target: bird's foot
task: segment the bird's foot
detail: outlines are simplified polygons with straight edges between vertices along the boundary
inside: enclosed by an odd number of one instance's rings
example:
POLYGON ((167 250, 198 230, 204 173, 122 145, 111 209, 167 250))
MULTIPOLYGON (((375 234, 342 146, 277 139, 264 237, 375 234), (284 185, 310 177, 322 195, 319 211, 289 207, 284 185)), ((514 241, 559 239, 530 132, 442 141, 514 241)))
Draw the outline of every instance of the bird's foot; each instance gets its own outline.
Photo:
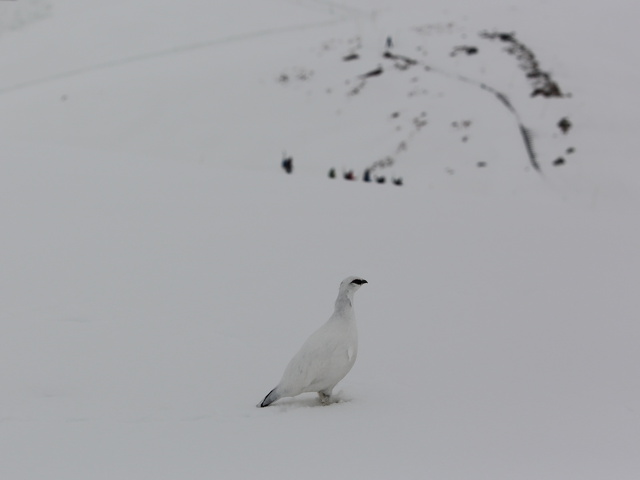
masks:
POLYGON ((323 392, 318 392, 318 394, 321 404, 325 406, 330 404, 331 403, 330 398, 331 400, 331 395, 323 392))

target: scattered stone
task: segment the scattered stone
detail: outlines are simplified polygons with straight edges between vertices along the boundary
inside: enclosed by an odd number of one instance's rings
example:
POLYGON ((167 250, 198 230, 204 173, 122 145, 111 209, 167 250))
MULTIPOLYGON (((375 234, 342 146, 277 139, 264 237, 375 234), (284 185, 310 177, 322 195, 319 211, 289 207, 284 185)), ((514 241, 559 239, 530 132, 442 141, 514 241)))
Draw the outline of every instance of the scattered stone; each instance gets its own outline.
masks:
POLYGON ((302 81, 303 82, 311 79, 314 74, 314 70, 306 69, 302 67, 293 67, 289 72, 285 72, 281 73, 277 79, 278 83, 285 84, 294 80, 302 81))
POLYGON ((425 117, 420 116, 413 119, 413 123, 416 128, 416 130, 419 130, 428 124, 427 120, 423 118, 425 117))
POLYGON ((395 162, 394 158, 389 156, 388 156, 378 160, 372 164, 371 169, 384 168, 392 166, 395 162))
POLYGON ((343 61, 351 61, 359 59, 359 55, 356 53, 352 53, 343 57, 343 61))
POLYGON ((281 164, 283 169, 284 169, 287 174, 291 174, 293 170, 293 157, 289 157, 285 154, 283 157, 281 164))
POLYGON ((550 73, 542 70, 533 52, 525 45, 516 39, 515 33, 495 32, 489 32, 485 31, 480 33, 480 37, 491 40, 498 40, 510 44, 505 50, 510 54, 515 56, 526 75, 531 81, 533 89, 531 96, 535 97, 539 95, 546 97, 562 97, 564 96, 559 86, 551 77, 550 73))
POLYGON ((483 161, 479 161, 478 163, 477 161, 477 167, 482 168, 486 167, 487 163, 483 161))
POLYGON ((454 29, 454 23, 450 22, 445 24, 441 23, 427 24, 420 26, 414 27, 413 30, 419 34, 423 35, 428 36, 435 34, 449 34, 453 33, 454 29))
POLYGON ((558 122, 557 126, 559 127, 563 134, 567 134, 570 129, 571 129, 572 125, 570 121, 567 117, 564 117, 558 122))
POLYGON ((354 96, 358 94, 365 86, 367 82, 363 79, 361 79, 359 83, 350 90, 349 89, 348 95, 350 96, 354 96))
POLYGON ((408 92, 407 96, 411 98, 412 97, 417 96, 428 95, 428 93, 429 93, 427 89, 418 87, 414 87, 408 92))
POLYGON ((298 69, 297 73, 296 71, 296 76, 298 80, 305 81, 309 79, 313 76, 314 72, 312 70, 298 69))
POLYGON ((566 154, 573 154, 575 152, 575 148, 573 147, 569 147, 568 149, 567 147, 566 154))
POLYGON ((415 65, 419 62, 414 59, 405 56, 394 54, 388 51, 386 51, 383 55, 384 58, 394 60, 395 62, 394 66, 401 70, 406 70, 410 67, 415 65))
POLYGON ((565 159, 562 157, 560 157, 553 161, 553 165, 556 166, 560 166, 565 164, 565 159))
POLYGON ((470 120, 464 120, 460 121, 453 121, 451 125, 453 127, 451 128, 460 129, 468 129, 472 125, 472 121, 470 120))
POLYGON ((460 53, 461 53, 471 56, 469 55, 474 55, 478 53, 478 48, 474 46, 469 46, 464 45, 464 46, 455 46, 450 55, 451 56, 453 57, 460 53))
POLYGON ((381 75, 384 71, 382 67, 383 66, 379 66, 375 69, 370 71, 363 74, 359 76, 359 78, 364 79, 373 77, 381 75))

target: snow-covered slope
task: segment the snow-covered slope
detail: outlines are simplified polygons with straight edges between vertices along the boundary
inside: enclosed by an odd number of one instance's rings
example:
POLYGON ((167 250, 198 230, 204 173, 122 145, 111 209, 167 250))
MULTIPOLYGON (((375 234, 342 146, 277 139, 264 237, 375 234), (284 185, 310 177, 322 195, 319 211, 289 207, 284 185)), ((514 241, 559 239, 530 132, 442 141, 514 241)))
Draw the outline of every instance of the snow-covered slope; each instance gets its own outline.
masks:
POLYGON ((640 468, 639 299, 638 138, 631 130, 638 66, 624 52, 625 41, 636 36, 631 1, 588 6, 578 2, 487 2, 348 1, 128 2, 52 1, 3 3, 0 44, 0 250, 2 257, 0 276, 0 477, 4 479, 173 478, 340 478, 635 479, 640 468), (339 402, 323 408, 313 395, 283 400, 266 409, 255 409, 302 341, 330 315, 340 279, 354 273, 370 281, 355 301, 361 348, 354 369, 337 387, 339 402), (513 33, 564 91, 563 98, 531 97, 532 83, 503 42, 480 37, 482 31, 513 33), (374 175, 404 177, 403 187, 327 179, 328 168, 353 169, 358 177, 375 164, 374 175), (530 130, 539 172, 529 157, 519 126, 530 130), (283 149, 294 157, 294 174, 287 176, 279 167, 283 149), (565 116, 573 127, 564 135, 556 124, 565 116), (459 46, 476 46, 477 54, 452 51, 459 46), (360 76, 381 66, 382 74, 363 80, 360 76), (383 57, 389 35, 394 58, 383 57))

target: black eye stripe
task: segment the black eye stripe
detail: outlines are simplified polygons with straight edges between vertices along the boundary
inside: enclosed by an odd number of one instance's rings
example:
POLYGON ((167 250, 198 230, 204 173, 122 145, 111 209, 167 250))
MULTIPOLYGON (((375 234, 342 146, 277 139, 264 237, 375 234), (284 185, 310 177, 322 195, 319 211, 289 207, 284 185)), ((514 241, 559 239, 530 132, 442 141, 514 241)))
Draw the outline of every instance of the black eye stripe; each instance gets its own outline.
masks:
POLYGON ((367 283, 367 281, 362 279, 355 279, 350 282, 350 283, 354 284, 361 285, 365 283, 367 283))

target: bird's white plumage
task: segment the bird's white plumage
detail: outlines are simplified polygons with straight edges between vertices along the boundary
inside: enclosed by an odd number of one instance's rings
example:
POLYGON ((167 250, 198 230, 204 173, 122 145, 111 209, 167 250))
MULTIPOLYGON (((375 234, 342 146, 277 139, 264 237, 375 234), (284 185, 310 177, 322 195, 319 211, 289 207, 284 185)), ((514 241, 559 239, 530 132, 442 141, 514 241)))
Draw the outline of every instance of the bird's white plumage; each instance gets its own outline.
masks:
POLYGON ((291 360, 287 366, 280 382, 267 396, 259 406, 265 406, 282 397, 291 397, 307 392, 318 392, 323 402, 328 401, 334 387, 351 369, 356 360, 358 345, 357 330, 353 306, 353 294, 367 281, 352 275, 341 282, 334 312, 327 322, 310 336, 291 360))

